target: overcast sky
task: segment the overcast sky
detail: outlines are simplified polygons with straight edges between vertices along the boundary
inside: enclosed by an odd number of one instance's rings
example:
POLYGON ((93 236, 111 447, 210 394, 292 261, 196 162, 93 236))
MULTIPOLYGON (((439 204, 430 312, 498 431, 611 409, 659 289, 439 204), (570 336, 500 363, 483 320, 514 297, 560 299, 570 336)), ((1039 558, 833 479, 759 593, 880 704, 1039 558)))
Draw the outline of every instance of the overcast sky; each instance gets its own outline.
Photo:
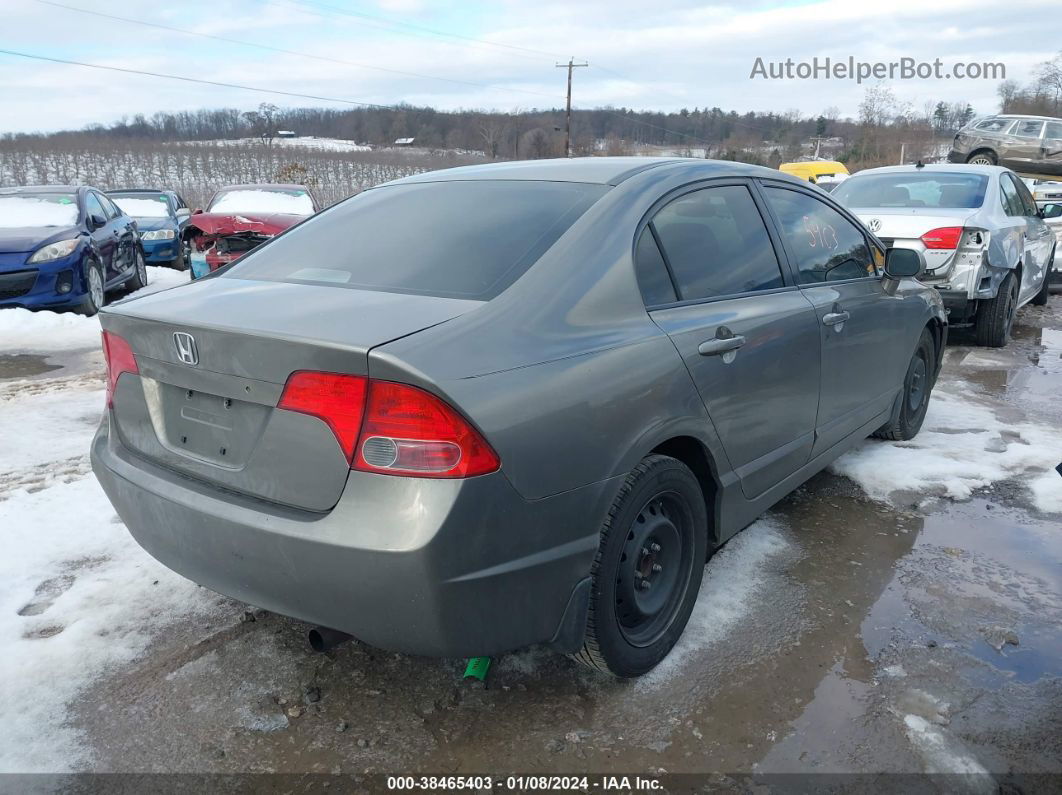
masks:
MULTIPOLYGON (((583 0, 576 2, 494 0, 446 3, 415 0, 184 0, 178 2, 55 0, 65 5, 316 56, 282 53, 94 16, 34 0, 1 0, 0 48, 50 57, 384 105, 401 102, 439 107, 509 109, 562 106, 565 74, 553 62, 570 55, 590 61, 590 68, 575 70, 575 107, 614 106, 668 110, 717 106, 726 110, 798 110, 809 116, 834 105, 845 115, 855 115, 866 86, 842 80, 752 80, 749 76, 756 58, 773 61, 825 58, 888 62, 906 56, 924 61, 1004 63, 1007 77, 1026 83, 1036 66, 1062 49, 1059 2, 1043 0, 1004 3, 997 0, 900 0, 865 4, 845 0, 703 3, 674 0, 583 0)), ((343 103, 301 99, 32 60, 0 53, 0 132, 72 129, 142 113, 211 107, 253 108, 265 100, 279 105, 349 107, 343 103)), ((929 100, 968 101, 980 114, 997 110, 997 80, 891 80, 895 94, 918 110, 929 100)))

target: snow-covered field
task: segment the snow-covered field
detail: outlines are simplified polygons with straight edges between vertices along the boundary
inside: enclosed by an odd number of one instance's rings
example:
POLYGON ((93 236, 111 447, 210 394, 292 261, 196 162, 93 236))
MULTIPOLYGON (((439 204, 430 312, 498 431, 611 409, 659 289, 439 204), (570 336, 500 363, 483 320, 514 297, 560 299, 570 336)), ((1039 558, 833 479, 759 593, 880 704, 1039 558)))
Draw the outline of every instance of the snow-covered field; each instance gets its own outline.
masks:
MULTIPOLYGON (((0 672, 0 773, 93 769, 93 753, 68 718, 81 693, 93 683, 138 658, 167 626, 189 617, 218 616, 218 598, 164 568, 135 545, 89 470, 88 448, 103 408, 103 379, 98 352, 99 322, 78 315, 0 310, 0 348, 5 355, 29 351, 73 360, 82 355, 94 364, 71 377, 63 369, 27 378, 0 380, 0 537, 5 553, 0 559, 0 672)), ((1062 450, 1062 436, 1057 429, 1030 421, 1014 422, 990 402, 942 381, 935 395, 922 433, 910 443, 868 441, 836 462, 832 470, 852 478, 872 497, 887 501, 896 491, 963 500, 975 489, 1007 478, 1031 482, 1030 499, 1043 511, 1062 511, 1062 480, 1052 470, 1062 450)), ((754 604, 770 597, 760 592, 766 566, 792 548, 785 532, 770 515, 748 528, 710 562, 690 626, 673 655, 641 683, 648 690, 675 680, 698 652, 734 632, 754 604)), ((184 283, 188 274, 151 267, 149 292, 184 283)), ((908 722, 908 732, 925 734, 925 727, 908 722)))
MULTIPOLYGON (((315 150, 331 152, 371 151, 372 147, 366 144, 360 144, 352 140, 309 136, 293 138, 275 138, 268 144, 278 148, 315 150)), ((263 145, 263 140, 256 138, 241 138, 239 139, 222 139, 203 141, 204 144, 220 146, 238 146, 263 145)))

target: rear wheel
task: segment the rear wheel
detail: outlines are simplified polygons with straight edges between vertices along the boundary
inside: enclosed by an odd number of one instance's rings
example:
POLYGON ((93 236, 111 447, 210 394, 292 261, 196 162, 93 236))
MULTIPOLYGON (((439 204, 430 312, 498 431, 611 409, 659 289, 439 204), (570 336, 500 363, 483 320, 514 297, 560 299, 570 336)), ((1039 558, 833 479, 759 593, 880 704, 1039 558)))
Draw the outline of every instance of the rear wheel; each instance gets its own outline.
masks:
POLYGON ((612 506, 601 532, 600 545, 592 567, 592 585, 584 648, 573 657, 588 667, 620 677, 636 677, 649 671, 665 657, 682 634, 694 606, 702 579, 707 543, 707 514, 699 483, 689 468, 674 458, 655 454, 643 460, 628 476, 612 506))
POLYGON ((980 165, 998 165, 998 160, 997 156, 992 150, 982 150, 973 153, 969 156, 966 162, 969 164, 980 165))
POLYGON ((932 333, 927 327, 922 333, 911 360, 904 382, 900 410, 895 422, 878 429, 873 435, 879 438, 900 441, 908 440, 916 436, 922 425, 928 408, 929 400, 934 383, 936 356, 936 347, 932 333))
POLYGON ((1050 271, 1054 258, 1054 248, 1047 260, 1047 267, 1044 272, 1044 278, 1040 289, 1030 302, 1034 305, 1043 306, 1047 304, 1050 292, 1050 271))
POLYGON ((86 262, 84 274, 86 293, 78 307, 78 311, 83 315, 90 316, 97 314, 104 304, 105 298, 104 280, 102 267, 98 261, 91 259, 86 262))
POLYGON ((987 347, 1004 347, 1008 341, 1013 320, 1017 310, 1018 282, 1013 271, 1009 272, 999 286, 996 296, 981 303, 978 309, 975 324, 976 341, 979 345, 987 347))

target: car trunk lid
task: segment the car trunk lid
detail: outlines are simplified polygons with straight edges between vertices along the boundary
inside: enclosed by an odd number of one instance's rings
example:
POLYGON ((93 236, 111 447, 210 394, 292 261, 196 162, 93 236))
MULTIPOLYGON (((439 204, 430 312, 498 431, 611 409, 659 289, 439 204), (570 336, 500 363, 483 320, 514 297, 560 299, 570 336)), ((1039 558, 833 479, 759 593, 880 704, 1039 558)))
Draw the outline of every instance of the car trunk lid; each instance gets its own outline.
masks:
POLYGON ((292 371, 309 370, 366 375, 369 349, 451 319, 480 305, 475 301, 230 278, 212 278, 117 305, 101 314, 102 327, 130 344, 140 372, 123 374, 115 385, 113 419, 120 442, 151 461, 230 490, 305 509, 321 511, 331 508, 339 498, 350 466, 331 429, 319 418, 275 408, 292 371))
POLYGON ((914 208, 858 208, 852 211, 889 247, 895 246, 923 251, 926 261, 927 273, 942 273, 948 269, 957 249, 927 249, 921 237, 933 229, 964 227, 966 222, 978 212, 970 209, 914 208))

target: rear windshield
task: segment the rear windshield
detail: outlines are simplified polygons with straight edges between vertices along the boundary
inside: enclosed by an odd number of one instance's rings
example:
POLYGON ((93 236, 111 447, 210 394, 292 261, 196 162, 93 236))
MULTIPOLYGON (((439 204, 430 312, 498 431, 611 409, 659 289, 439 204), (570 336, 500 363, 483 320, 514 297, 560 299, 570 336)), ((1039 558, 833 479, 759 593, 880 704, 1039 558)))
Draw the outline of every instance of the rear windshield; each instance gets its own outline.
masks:
POLYGON ((69 227, 77 223, 78 215, 78 208, 75 195, 67 193, 28 192, 23 194, 13 193, 0 193, 0 228, 39 227, 69 227))
POLYGON ((579 183, 519 181, 455 181, 387 186, 366 191, 314 217, 239 260, 225 275, 230 277, 304 283, 361 289, 485 300, 495 297, 523 275, 609 187, 579 183))
POLYGON ((971 209, 980 207, 983 203, 989 179, 985 175, 937 172, 916 174, 906 173, 896 173, 857 175, 843 182, 833 192, 834 198, 851 208, 910 208, 971 209))

